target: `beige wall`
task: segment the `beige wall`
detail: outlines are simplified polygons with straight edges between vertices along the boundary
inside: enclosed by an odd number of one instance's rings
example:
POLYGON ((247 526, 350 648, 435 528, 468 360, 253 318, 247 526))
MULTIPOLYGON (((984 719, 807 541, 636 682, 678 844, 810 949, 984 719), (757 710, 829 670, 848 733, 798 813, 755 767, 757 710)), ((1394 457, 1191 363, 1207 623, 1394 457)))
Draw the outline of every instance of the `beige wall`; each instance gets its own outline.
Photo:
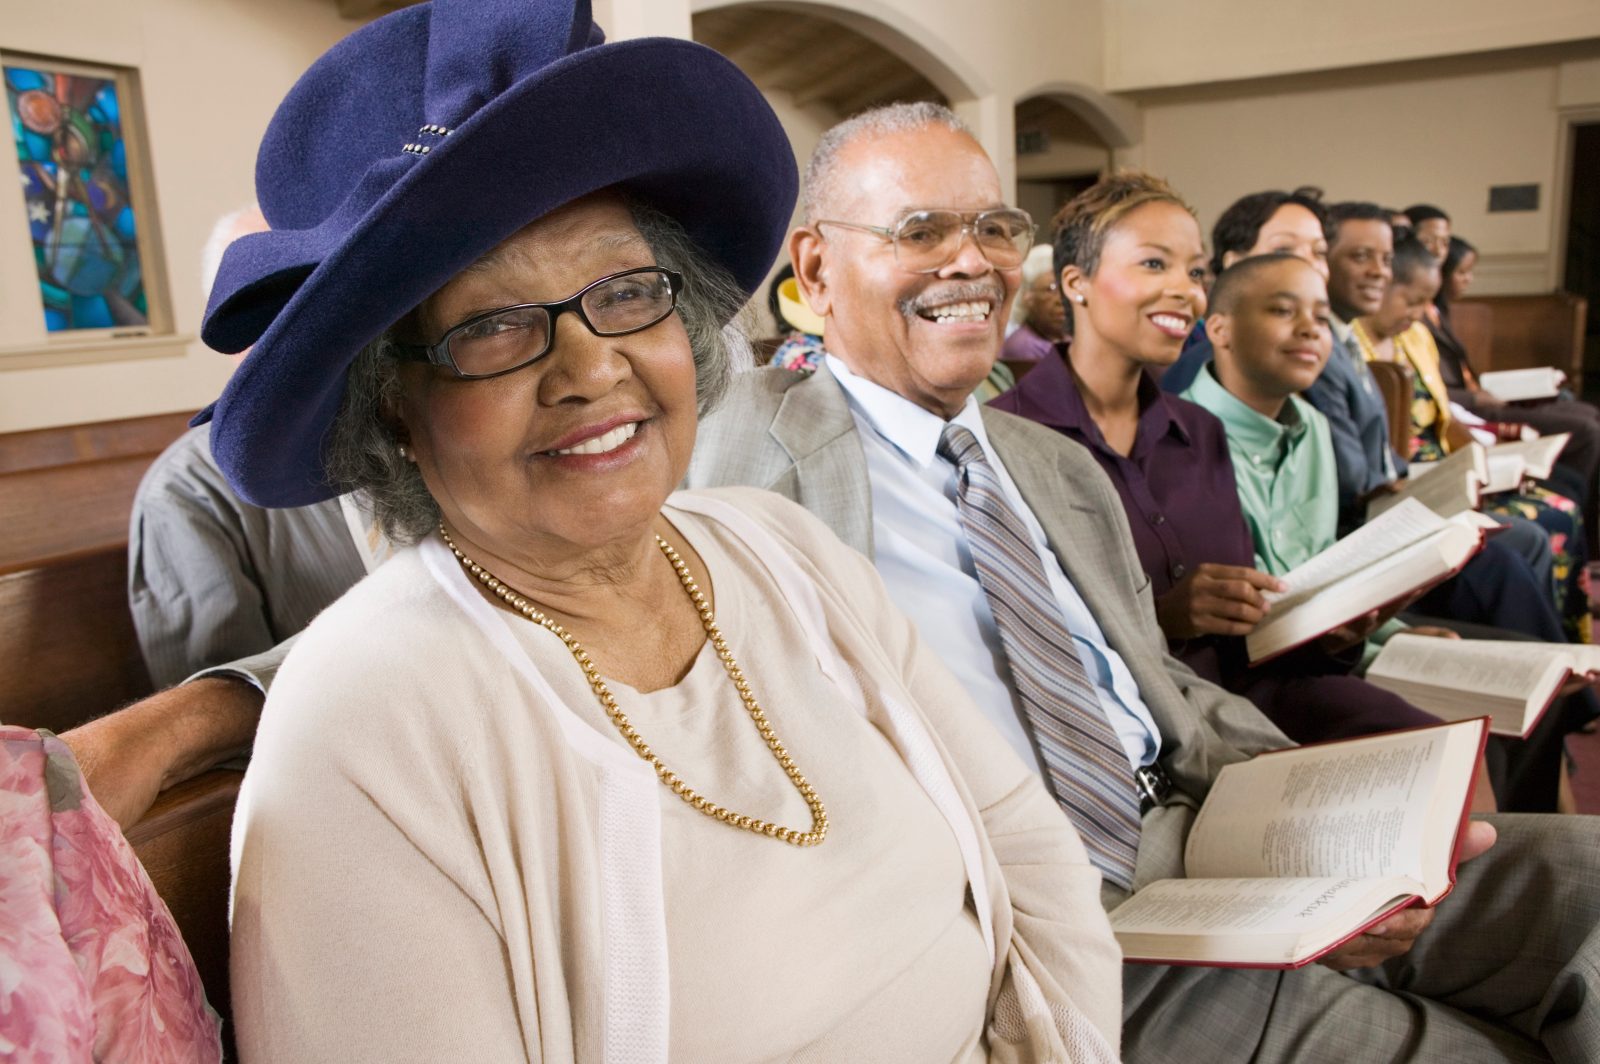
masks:
MULTIPOLYGON (((335 0, 54 0, 37 4, 0 0, 0 48, 135 67, 140 73, 152 147, 157 203, 178 341, 156 344, 122 341, 110 345, 116 360, 63 364, 98 353, 50 348, 53 363, 35 367, 17 352, 37 352, 47 341, 35 307, 20 198, 13 183, 0 182, 0 346, 0 432, 194 408, 211 401, 225 381, 230 364, 195 341, 203 308, 198 279, 198 252, 215 217, 251 199, 255 146, 274 108, 294 79, 315 57, 356 25, 339 17, 335 0)), ((845 3, 794 2, 786 6, 833 18, 884 44, 938 81, 993 154, 1008 185, 1014 173, 1012 106, 1035 87, 1063 79, 1092 88, 1102 82, 1099 0, 1065 0, 1044 5, 1024 0, 997 0, 982 11, 952 0, 851 0, 845 3)), ((594 12, 613 40, 653 34, 689 36, 691 12, 719 5, 717 0, 595 0, 594 12)), ((784 99, 773 100, 802 160, 832 116, 805 112, 784 99)), ((0 146, 0 163, 10 166, 10 150, 0 146)))
POLYGON ((1105 89, 1118 91, 1182 85, 1489 51, 1600 36, 1600 4, 1592 0, 1407 0, 1278 0, 1270 5, 1259 0, 1105 0, 1105 89))
MULTIPOLYGON (((820 104, 796 105, 791 94, 780 91, 767 91, 766 96, 787 133, 795 155, 797 168, 802 170, 821 136, 828 128, 845 117, 820 104)), ((765 283, 752 300, 755 321, 750 327, 761 336, 777 335, 788 330, 774 322, 767 308, 766 295, 767 287, 765 283)), ((779 252, 768 277, 768 282, 789 261, 787 250, 779 252)), ((801 211, 797 201, 793 219, 793 224, 799 224, 801 211)))
MULTIPOLYGON (((159 356, 53 367, 16 369, 18 350, 37 349, 45 340, 16 179, 0 179, 0 317, 0 432, 195 408, 212 400, 225 380, 231 364, 194 340, 202 310, 198 257, 214 218, 253 198, 253 167, 259 138, 278 101, 309 62, 352 28, 327 0, 59 0, 38 4, 0 0, 0 51, 35 53, 138 68, 143 90, 161 232, 177 332, 188 341, 151 348, 124 344, 123 348, 159 356)), ((9 136, 0 149, 0 169, 16 172, 9 136)))
MULTIPOLYGON (((1459 229, 1485 249, 1481 291, 1534 291, 1553 284, 1559 247, 1564 121, 1600 112, 1600 4, 1592 0, 1454 0, 1448 11, 1412 0, 1283 0, 1265 18, 1256 0, 996 0, 980 8, 961 0, 777 0, 770 4, 832 19, 888 47, 940 86, 993 155, 1005 182, 1098 168, 1106 156, 1092 138, 1060 142, 1050 156, 1016 159, 1014 105, 1031 96, 1086 100, 1099 140, 1121 144, 1115 158, 1165 173, 1198 204, 1207 227, 1220 209, 1244 191, 1303 182, 1319 182, 1336 198, 1363 196, 1401 205, 1416 199, 1435 199, 1457 216, 1459 229), (1487 214, 1487 186, 1522 181, 1541 185, 1542 210, 1528 214, 1487 214), (1358 65, 1416 57, 1422 61, 1354 69, 1358 65)), ((0 0, 0 48, 133 66, 140 70, 152 144, 162 239, 180 344, 118 343, 116 361, 23 368, 13 353, 42 345, 17 186, 0 182, 0 431, 199 407, 216 395, 229 365, 194 342, 201 311, 196 256, 213 218, 249 199, 256 143, 273 108, 301 69, 355 24, 340 18, 333 0, 0 0)), ((692 14, 729 0, 594 0, 595 14, 615 40, 649 34, 689 35, 692 14)), ((802 161, 833 116, 776 94, 771 99, 802 161)))
MULTIPOLYGON (((1091 88, 1102 83, 1101 0, 993 0, 980 8, 962 0, 780 0, 767 4, 835 20, 884 46, 916 67, 939 87, 995 160, 1007 188, 1015 179, 1013 112, 1016 101, 1034 93, 1041 86, 1068 80, 1091 88)), ((691 0, 694 12, 729 6, 731 0, 691 0)), ((684 0, 653 0, 670 5, 684 0)))
POLYGON ((1559 209, 1561 108, 1600 103, 1600 66, 1595 59, 1477 57, 1142 95, 1144 141, 1119 155, 1120 161, 1143 166, 1170 179, 1197 208, 1207 232, 1219 212, 1240 195, 1260 189, 1320 184, 1332 199, 1366 198, 1400 208, 1418 201, 1436 203, 1452 214, 1457 231, 1480 247, 1479 293, 1547 291, 1557 280, 1555 228, 1559 209), (1487 213, 1489 185, 1538 183, 1541 210, 1524 213, 1487 213))

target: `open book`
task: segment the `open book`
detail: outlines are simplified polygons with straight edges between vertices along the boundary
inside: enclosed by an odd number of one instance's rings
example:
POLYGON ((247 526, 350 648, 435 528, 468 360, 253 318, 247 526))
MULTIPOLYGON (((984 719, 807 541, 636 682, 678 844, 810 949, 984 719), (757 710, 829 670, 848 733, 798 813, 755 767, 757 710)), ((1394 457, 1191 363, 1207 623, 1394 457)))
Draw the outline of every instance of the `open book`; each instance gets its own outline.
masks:
POLYGON ((1252 664, 1286 652, 1374 610, 1381 609, 1454 574, 1481 548, 1486 529, 1499 527, 1494 521, 1470 510, 1448 518, 1441 517, 1415 498, 1406 499, 1283 576, 1287 591, 1266 594, 1271 610, 1245 639, 1252 664))
MULTIPOLYGON (((1526 479, 1544 479, 1550 476, 1559 457, 1570 438, 1570 432, 1497 444, 1485 450, 1481 494, 1486 495, 1519 490, 1526 479)), ((1462 504, 1472 498, 1470 482, 1451 481, 1449 493, 1441 484, 1429 503, 1431 507, 1445 514, 1466 508, 1462 504), (1454 489, 1460 483, 1462 490, 1458 495, 1454 489)), ((1453 457, 1442 462, 1410 463, 1408 485, 1414 485, 1454 460, 1461 470, 1477 461, 1453 457)), ((1375 502, 1368 515, 1382 511, 1384 507, 1375 502)), ((1385 505, 1393 505, 1385 499, 1385 505)))
POLYGON ((1469 810, 1475 767, 1487 734, 1487 721, 1477 719, 1275 752, 1222 768, 1186 840, 1184 879, 1160 880, 1145 887, 1109 915, 1128 962, 1288 968, 1311 962, 1404 906, 1437 903, 1454 885, 1456 844, 1469 810))
POLYGON ((1416 706, 1447 720, 1488 715, 1492 733, 1526 738, 1572 676, 1594 682, 1600 679, 1600 646, 1512 641, 1438 639, 1401 633, 1391 638, 1366 672, 1367 681, 1399 694, 1416 706))
POLYGON ((1488 372, 1478 375, 1478 383, 1481 388, 1497 398, 1507 402, 1550 398, 1554 398, 1565 381, 1565 374, 1552 367, 1538 367, 1524 369, 1488 372))
POLYGON ((1367 518, 1369 522, 1406 499, 1416 499, 1442 517, 1450 517, 1468 510, 1476 510, 1480 504, 1483 485, 1490 479, 1486 448, 1474 441, 1440 461, 1432 463, 1413 463, 1398 492, 1374 497, 1368 506, 1367 518))
POLYGON ((1534 439, 1506 442, 1495 445, 1488 450, 1488 460, 1512 458, 1521 460, 1527 477, 1541 480, 1551 476, 1557 461, 1570 439, 1570 433, 1560 433, 1538 437, 1534 439))

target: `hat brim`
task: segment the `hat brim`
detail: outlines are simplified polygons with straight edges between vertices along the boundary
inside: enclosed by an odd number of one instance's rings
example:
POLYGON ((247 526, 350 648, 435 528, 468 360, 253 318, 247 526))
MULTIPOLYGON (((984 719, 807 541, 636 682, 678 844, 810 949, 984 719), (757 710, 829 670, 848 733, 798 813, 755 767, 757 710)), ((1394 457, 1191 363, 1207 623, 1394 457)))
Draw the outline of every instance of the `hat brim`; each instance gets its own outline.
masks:
MULTIPOLYGON (((754 85, 729 60, 700 45, 678 39, 644 38, 578 51, 507 89, 422 156, 395 155, 409 168, 310 264, 261 277, 263 283, 213 308, 204 330, 207 341, 265 327, 211 411, 213 455, 242 499, 261 506, 304 506, 333 496, 322 462, 328 434, 343 399, 347 369, 360 349, 485 253, 530 222, 587 194, 618 187, 676 219, 706 254, 727 269, 748 294, 760 285, 784 238, 798 185, 793 154, 780 124, 754 85)), ((300 233, 299 245, 323 243, 300 233)))

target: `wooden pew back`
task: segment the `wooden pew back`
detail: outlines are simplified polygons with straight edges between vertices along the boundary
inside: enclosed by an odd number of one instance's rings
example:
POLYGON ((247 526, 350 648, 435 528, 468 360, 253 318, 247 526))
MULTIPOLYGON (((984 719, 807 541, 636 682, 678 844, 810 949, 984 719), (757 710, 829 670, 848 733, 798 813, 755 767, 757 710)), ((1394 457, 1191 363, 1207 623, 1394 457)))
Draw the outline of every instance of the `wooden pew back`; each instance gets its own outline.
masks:
MULTIPOLYGON (((150 461, 185 430, 187 413, 0 435, 0 669, 0 721, 61 732, 150 693, 150 685, 127 603, 127 533, 134 492, 150 461)), ((209 1001, 226 1020, 230 1016, 227 953, 228 852, 232 813, 241 775, 218 769, 166 791, 146 816, 126 834, 172 914, 197 963, 209 1001)), ((225 1043, 231 1055, 231 1031, 225 1028, 225 1043)))
MULTIPOLYGON (((1583 380, 1584 336, 1588 310, 1586 298, 1564 292, 1535 295, 1491 296, 1459 301, 1452 306, 1452 321, 1478 372, 1547 366, 1562 369, 1575 384, 1583 380), (1469 330, 1482 327, 1460 319, 1460 311, 1469 308, 1485 308, 1491 313, 1487 344, 1478 336, 1471 339, 1461 331, 1464 323, 1469 330)), ((1469 319, 1479 311, 1468 310, 1469 319)))
POLYGON ((1410 450, 1411 418, 1411 403, 1414 384, 1412 371, 1409 366, 1397 363, 1375 361, 1368 363, 1384 403, 1389 429, 1391 447, 1402 456, 1408 455, 1410 450))

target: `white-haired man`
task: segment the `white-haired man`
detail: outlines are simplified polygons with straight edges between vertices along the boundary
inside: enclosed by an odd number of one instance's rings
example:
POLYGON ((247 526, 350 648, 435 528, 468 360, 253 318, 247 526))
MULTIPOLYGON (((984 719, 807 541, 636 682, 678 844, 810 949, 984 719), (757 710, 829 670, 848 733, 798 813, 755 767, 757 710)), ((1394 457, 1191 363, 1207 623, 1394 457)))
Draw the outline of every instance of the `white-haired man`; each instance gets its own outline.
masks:
MULTIPOLYGON (((827 323, 828 353, 817 373, 805 380, 771 369, 743 375, 721 411, 702 425, 690 486, 741 483, 767 486, 813 509, 846 541, 872 556, 891 593, 1024 759, 1037 765, 1101 866, 1109 906, 1152 879, 1182 875, 1182 849, 1197 804, 1222 766, 1287 741, 1249 704, 1205 683, 1167 655, 1117 495, 1091 456, 1054 432, 975 404, 971 395, 1000 351, 1006 312, 1020 284, 1022 237, 989 158, 950 112, 931 105, 903 105, 861 115, 824 135, 806 174, 806 223, 791 235, 790 250, 803 293, 827 323), (1087 751, 1057 738, 1068 720, 1100 745, 1087 751), (1025 617, 1043 654, 1017 626, 1025 617)), ((1495 853, 1462 865, 1457 894, 1437 910, 1404 913, 1339 949, 1320 966, 1291 972, 1130 965, 1125 971, 1124 1053, 1128 1060, 1590 1060, 1600 1042, 1594 931, 1600 838, 1587 819, 1503 816, 1495 853)), ((1472 824, 1462 856, 1474 857, 1494 842, 1493 828, 1472 824)))

